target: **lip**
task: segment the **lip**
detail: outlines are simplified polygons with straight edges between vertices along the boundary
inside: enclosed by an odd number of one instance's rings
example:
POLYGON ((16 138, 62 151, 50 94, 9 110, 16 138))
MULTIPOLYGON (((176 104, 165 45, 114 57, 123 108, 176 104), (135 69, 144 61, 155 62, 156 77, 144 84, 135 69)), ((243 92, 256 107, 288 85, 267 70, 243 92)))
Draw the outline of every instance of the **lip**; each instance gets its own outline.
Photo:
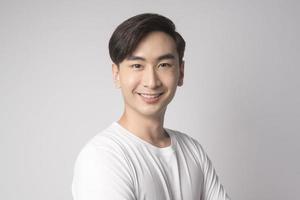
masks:
POLYGON ((161 95, 162 97, 163 92, 159 93, 137 93, 141 98, 143 101, 149 104, 153 104, 157 103, 160 99, 161 95))

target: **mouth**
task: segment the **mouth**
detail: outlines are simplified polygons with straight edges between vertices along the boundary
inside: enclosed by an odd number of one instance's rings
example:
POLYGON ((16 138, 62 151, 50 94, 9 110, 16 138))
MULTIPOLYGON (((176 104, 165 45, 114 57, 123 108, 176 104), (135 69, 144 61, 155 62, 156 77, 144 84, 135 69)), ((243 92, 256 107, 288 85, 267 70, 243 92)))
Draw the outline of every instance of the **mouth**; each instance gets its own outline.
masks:
POLYGON ((163 92, 161 93, 136 93, 139 95, 145 98, 149 99, 153 99, 157 98, 163 94, 163 92))
POLYGON ((163 92, 161 93, 137 93, 142 99, 142 100, 148 104, 154 104, 159 102, 160 98, 160 96, 164 94, 163 92))

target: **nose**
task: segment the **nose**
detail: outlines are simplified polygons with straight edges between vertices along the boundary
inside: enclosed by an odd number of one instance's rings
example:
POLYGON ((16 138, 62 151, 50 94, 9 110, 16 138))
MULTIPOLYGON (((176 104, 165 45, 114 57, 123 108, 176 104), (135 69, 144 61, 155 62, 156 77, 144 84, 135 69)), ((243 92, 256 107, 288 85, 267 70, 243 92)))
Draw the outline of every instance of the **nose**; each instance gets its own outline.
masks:
POLYGON ((151 89, 154 89, 161 86, 161 84, 162 84, 158 75, 154 67, 148 67, 148 69, 144 71, 143 78, 143 83, 144 87, 151 89))

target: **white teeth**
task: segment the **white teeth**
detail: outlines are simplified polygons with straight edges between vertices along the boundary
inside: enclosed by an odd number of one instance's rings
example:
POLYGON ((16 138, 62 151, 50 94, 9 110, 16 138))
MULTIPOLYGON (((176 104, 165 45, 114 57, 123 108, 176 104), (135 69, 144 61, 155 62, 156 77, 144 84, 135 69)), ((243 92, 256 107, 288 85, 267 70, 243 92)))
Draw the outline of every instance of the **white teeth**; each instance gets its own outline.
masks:
POLYGON ((146 94, 140 93, 140 95, 146 98, 156 98, 161 94, 146 94))

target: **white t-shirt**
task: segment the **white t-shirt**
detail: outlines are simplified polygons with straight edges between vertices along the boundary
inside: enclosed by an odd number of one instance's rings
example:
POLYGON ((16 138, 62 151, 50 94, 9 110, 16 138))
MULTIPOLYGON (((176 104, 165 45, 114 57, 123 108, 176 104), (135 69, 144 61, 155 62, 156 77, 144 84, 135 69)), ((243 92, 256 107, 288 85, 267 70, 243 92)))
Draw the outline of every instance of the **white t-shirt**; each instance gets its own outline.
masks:
POLYGON ((173 130, 165 128, 171 139, 171 145, 167 147, 161 148, 155 146, 138 137, 123 127, 117 122, 113 122, 111 125, 91 139, 83 148, 79 154, 75 163, 73 180, 72 185, 72 194, 74 200, 230 200, 219 181, 211 162, 199 143, 189 135, 173 130))

